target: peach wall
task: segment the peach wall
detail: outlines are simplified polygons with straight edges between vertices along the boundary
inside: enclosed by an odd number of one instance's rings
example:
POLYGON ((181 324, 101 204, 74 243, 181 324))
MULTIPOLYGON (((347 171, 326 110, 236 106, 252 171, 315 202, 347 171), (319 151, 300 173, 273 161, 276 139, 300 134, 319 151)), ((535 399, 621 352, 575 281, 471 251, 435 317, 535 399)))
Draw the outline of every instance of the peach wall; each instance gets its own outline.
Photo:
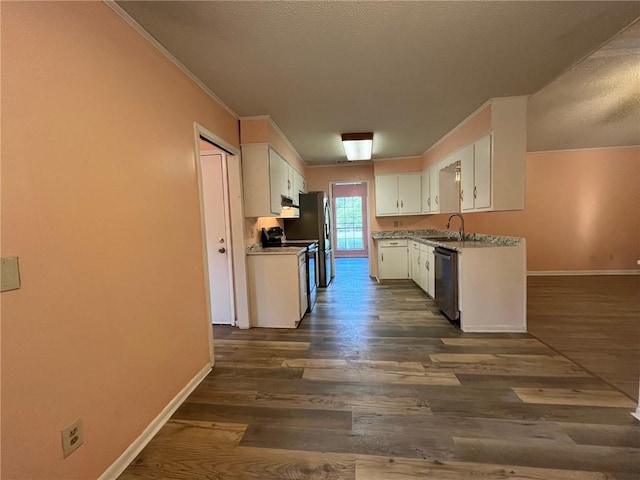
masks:
POLYGON ((526 237, 528 253, 528 270, 533 271, 576 270, 637 270, 636 262, 640 257, 640 147, 532 153, 527 154, 526 206, 524 211, 479 213, 466 215, 468 231, 526 237))
POLYGON ((423 169, 442 159, 459 148, 470 143, 491 130, 492 124, 491 105, 489 104, 466 119, 425 153, 423 157, 423 169))
POLYGON ((260 117, 258 118, 249 118, 241 120, 241 143, 245 144, 268 143, 296 170, 305 177, 306 169, 306 165, 297 152, 293 149, 288 141, 269 117, 260 117))
POLYGON ((201 226, 195 161, 194 121, 238 147, 238 120, 206 94, 102 2, 2 2, 2 254, 20 256, 22 288, 2 295, 2 477, 9 479, 86 479, 98 477, 139 435, 181 389, 209 362, 201 226), (84 420, 85 444, 67 459, 62 458, 59 431, 79 417, 84 420))

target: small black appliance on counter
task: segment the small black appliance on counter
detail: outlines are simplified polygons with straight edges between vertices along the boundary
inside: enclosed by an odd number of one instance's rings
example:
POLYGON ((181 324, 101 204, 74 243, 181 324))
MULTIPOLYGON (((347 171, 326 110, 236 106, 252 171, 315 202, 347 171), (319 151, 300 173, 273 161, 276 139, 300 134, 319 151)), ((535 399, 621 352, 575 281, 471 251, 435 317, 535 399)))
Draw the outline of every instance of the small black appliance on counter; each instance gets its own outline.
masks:
POLYGON ((283 229, 278 226, 274 226, 276 227, 262 228, 261 238, 262 246, 263 248, 272 247, 278 247, 282 246, 282 239, 284 235, 283 229))

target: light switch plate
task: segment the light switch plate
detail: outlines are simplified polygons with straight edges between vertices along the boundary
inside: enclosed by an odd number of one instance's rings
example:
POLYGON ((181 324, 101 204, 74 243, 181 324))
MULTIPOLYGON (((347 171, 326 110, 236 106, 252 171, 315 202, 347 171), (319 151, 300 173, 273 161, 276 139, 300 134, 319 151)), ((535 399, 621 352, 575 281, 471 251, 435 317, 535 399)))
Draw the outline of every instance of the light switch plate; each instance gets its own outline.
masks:
POLYGON ((0 276, 1 292, 15 290, 20 288, 20 279, 19 272, 18 257, 2 257, 0 263, 0 276))

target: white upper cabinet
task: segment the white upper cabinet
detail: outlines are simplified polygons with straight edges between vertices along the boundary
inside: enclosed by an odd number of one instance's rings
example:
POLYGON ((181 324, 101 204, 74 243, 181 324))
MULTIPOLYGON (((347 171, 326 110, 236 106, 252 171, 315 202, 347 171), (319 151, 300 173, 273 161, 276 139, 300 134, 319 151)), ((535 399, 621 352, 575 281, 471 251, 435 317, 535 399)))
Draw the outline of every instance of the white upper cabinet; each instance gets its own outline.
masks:
POLYGON ((296 216, 299 209, 289 209, 283 216, 282 203, 282 196, 291 197, 297 205, 299 198, 294 193, 298 192, 295 187, 296 182, 306 190, 306 183, 303 177, 289 165, 284 158, 266 144, 249 144, 242 146, 242 162, 245 217, 267 217, 296 216))
POLYGON ((524 208, 526 152, 526 117, 527 97, 493 98, 486 107, 491 109, 491 120, 484 135, 464 145, 445 158, 439 160, 440 166, 438 174, 434 179, 434 166, 430 167, 430 208, 424 208, 423 213, 440 213, 486 211, 520 210, 524 208), (455 182, 455 166, 460 161, 460 183, 455 182), (451 195, 456 192, 460 193, 455 198, 451 195))
POLYGON ((375 176, 376 191, 375 189, 376 201, 376 215, 397 215, 399 210, 398 191, 397 175, 375 176))
POLYGON ((491 207, 491 185, 492 181, 491 170, 492 156, 491 135, 489 134, 481 138, 472 144, 463 149, 462 154, 461 177, 461 190, 460 194, 462 211, 466 211, 478 209, 487 209, 491 207))
POLYGON ((415 174, 406 174, 398 175, 398 197, 400 201, 400 214, 417 214, 421 213, 421 176, 420 172, 415 174))
POLYGON ((491 189, 492 177, 491 173, 492 155, 492 135, 487 135, 474 142, 474 188, 473 193, 474 207, 478 209, 491 207, 491 189))
POLYGON ((422 213, 430 213, 431 204, 430 193, 430 169, 427 168, 422 172, 421 177, 421 185, 422 193, 421 191, 422 201, 422 213))
POLYGON ((281 199, 282 195, 289 196, 289 186, 290 182, 289 177, 289 165, 279 154, 270 148, 268 152, 269 160, 269 166, 270 196, 271 212, 279 213, 281 209, 281 199))
POLYGON ((461 153, 461 184, 460 188, 461 208, 462 211, 470 210, 474 208, 474 203, 473 194, 475 182, 474 153, 474 145, 472 144, 464 148, 461 153))
POLYGON ((411 173, 413 174, 385 175, 375 177, 376 185, 376 216, 393 215, 413 215, 422 213, 421 202, 421 173, 411 173))
POLYGON ((429 176, 430 180, 430 213, 440 213, 439 196, 439 164, 435 164, 429 168, 430 172, 429 176))
POLYGON ((306 182, 303 176, 296 171, 292 169, 293 171, 293 186, 292 197, 294 204, 299 205, 299 197, 300 193, 306 193, 306 182))

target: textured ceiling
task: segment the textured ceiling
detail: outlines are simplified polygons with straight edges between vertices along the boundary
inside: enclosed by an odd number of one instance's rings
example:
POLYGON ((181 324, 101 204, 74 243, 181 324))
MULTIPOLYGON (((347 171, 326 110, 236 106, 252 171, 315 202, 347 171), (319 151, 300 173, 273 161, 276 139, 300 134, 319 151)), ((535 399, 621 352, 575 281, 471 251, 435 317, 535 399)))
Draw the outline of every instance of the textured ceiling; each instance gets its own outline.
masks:
POLYGON ((374 158, 419 155, 490 97, 532 94, 593 51, 640 15, 639 2, 326 2, 204 2, 128 1, 117 3, 240 116, 270 115, 308 164, 334 163, 345 158, 340 142, 341 132, 374 131, 374 158))
POLYGON ((542 151, 615 146, 640 145, 640 22, 637 22, 597 51, 576 65, 556 80, 530 97, 528 104, 528 151, 542 151))

